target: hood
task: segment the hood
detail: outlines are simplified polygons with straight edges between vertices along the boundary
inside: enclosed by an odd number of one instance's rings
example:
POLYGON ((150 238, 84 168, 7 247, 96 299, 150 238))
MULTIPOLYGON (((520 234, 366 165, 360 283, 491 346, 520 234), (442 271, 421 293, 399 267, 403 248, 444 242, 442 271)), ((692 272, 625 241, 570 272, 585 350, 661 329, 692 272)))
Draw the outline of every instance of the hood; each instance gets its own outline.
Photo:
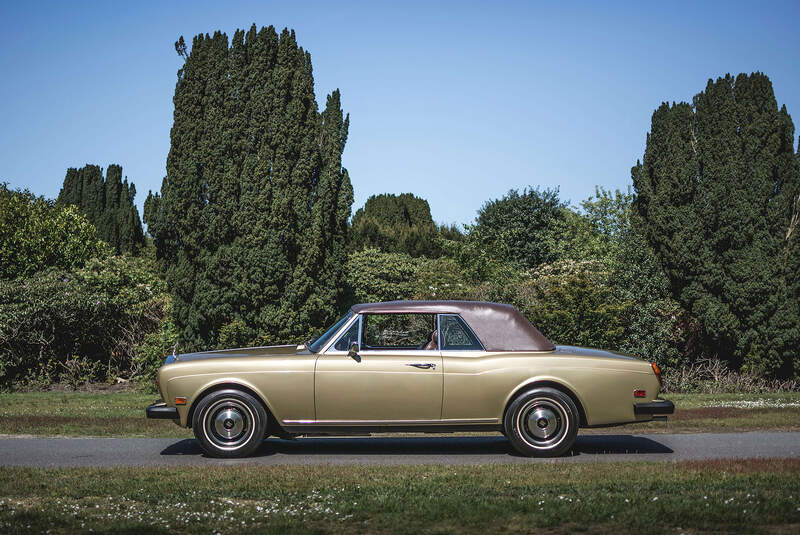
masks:
POLYGON ((627 360, 643 360, 633 355, 616 352, 597 349, 572 346, 560 346, 556 346, 555 353, 565 354, 584 357, 607 358, 627 360))
POLYGON ((218 358, 266 357, 273 356, 285 356, 308 352, 304 345, 299 346, 294 344, 288 345, 266 346, 259 347, 230 349, 198 352, 180 354, 174 357, 174 362, 182 362, 218 358))

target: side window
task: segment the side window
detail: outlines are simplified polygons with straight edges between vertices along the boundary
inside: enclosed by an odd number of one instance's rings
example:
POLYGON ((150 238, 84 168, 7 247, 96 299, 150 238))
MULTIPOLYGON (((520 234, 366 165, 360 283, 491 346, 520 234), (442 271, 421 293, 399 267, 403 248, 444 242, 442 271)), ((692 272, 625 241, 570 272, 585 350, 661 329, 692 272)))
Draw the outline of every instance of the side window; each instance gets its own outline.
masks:
POLYGON ((434 314, 363 314, 362 319, 362 349, 401 350, 436 349, 436 318, 434 314))
POLYGON ((447 315, 443 314, 439 316, 439 324, 441 332, 439 339, 443 350, 483 350, 482 345, 462 319, 456 315, 447 315))
POLYGON ((337 351, 349 351, 353 342, 358 342, 359 330, 359 322, 357 318, 350 327, 340 337, 333 346, 333 349, 337 351))

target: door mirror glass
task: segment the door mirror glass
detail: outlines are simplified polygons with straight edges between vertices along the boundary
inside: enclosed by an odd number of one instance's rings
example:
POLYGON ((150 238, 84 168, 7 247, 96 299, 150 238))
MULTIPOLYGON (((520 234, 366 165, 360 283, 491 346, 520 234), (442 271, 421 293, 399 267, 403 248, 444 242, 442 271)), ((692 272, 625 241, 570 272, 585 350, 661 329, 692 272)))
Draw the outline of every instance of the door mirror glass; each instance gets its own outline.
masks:
POLYGON ((358 362, 362 361, 361 360, 360 356, 358 355, 359 347, 358 342, 353 341, 348 352, 348 356, 352 358, 358 362))

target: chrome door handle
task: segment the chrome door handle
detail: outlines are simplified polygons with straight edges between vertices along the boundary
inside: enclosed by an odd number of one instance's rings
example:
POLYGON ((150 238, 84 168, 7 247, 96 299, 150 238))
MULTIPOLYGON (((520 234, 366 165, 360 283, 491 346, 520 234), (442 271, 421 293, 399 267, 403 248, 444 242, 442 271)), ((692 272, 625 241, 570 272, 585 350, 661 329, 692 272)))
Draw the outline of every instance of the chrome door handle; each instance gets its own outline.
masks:
POLYGON ((413 367, 420 369, 436 369, 436 364, 432 363, 409 363, 405 365, 413 367))

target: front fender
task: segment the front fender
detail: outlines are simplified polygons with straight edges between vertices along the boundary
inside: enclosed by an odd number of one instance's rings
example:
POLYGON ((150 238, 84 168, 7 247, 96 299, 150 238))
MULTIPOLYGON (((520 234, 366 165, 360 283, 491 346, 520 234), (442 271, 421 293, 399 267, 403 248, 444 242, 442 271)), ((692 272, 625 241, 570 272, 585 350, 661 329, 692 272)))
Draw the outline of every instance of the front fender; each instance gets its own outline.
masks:
POLYGON ((239 388, 252 393, 265 405, 269 412, 275 416, 274 406, 263 391, 253 382, 237 378, 215 378, 197 383, 193 376, 184 376, 170 379, 167 384, 168 392, 176 392, 172 397, 174 403, 174 397, 183 395, 186 399, 186 406, 177 406, 181 427, 191 427, 191 416, 198 401, 211 391, 223 388, 239 388), (177 392, 193 391, 191 395, 184 395, 177 392))

